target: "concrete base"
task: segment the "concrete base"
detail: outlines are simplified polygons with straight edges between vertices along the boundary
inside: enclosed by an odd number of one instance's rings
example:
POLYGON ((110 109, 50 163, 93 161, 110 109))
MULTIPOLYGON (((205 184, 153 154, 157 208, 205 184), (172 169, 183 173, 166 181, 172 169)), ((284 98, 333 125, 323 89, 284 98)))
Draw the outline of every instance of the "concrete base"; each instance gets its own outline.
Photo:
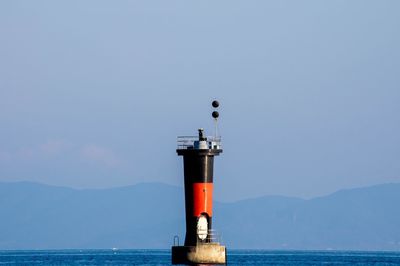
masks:
POLYGON ((226 250, 225 246, 222 246, 217 243, 208 243, 204 244, 200 244, 197 246, 172 246, 172 264, 226 264, 226 250))

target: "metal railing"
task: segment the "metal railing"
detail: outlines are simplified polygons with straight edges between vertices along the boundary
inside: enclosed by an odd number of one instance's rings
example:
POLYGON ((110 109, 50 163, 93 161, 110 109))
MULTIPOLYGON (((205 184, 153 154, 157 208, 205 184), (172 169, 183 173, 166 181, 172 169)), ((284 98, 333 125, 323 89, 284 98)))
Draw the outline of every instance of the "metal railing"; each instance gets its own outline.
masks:
MULTIPOLYGON (((202 241, 198 238, 197 239, 197 244, 212 243, 218 243, 218 244, 222 243, 222 237, 216 230, 212 229, 210 230, 209 228, 208 233, 206 240, 202 241)), ((175 235, 173 239, 173 246, 179 246, 180 244, 178 235, 175 235)))
POLYGON ((211 243, 220 243, 222 242, 222 238, 221 236, 216 230, 212 229, 210 229, 208 235, 208 239, 209 239, 211 243))
MULTIPOLYGON (((178 136, 177 139, 177 149, 193 149, 194 147, 194 142, 199 140, 199 136, 178 136)), ((222 149, 221 138, 219 135, 218 137, 214 136, 207 136, 206 139, 208 146, 209 149, 215 149, 213 148, 222 149)))
POLYGON ((175 234, 173 242, 173 246, 179 246, 179 237, 180 236, 176 235, 175 234))
POLYGON ((209 228, 207 238, 204 240, 200 240, 197 236, 197 245, 202 244, 209 244, 213 243, 220 244, 222 242, 222 238, 221 236, 216 230, 212 229, 210 230, 209 228))

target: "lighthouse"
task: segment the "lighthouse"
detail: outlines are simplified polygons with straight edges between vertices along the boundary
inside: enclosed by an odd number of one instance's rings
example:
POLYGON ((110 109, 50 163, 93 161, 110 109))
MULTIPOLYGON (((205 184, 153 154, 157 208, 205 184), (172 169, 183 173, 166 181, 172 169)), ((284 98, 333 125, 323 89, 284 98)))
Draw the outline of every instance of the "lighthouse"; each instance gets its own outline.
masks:
POLYGON ((219 114, 216 109, 219 107, 218 101, 213 101, 212 105, 215 110, 211 113, 215 123, 215 131, 213 136, 206 136, 202 128, 198 129, 198 136, 188 136, 178 137, 178 141, 177 154, 183 157, 184 175, 185 205, 186 233, 184 246, 180 246, 175 244, 172 248, 172 264, 226 264, 226 248, 218 242, 212 229, 213 205, 213 182, 214 158, 222 153, 221 138, 218 134, 217 129, 217 125, 219 114))

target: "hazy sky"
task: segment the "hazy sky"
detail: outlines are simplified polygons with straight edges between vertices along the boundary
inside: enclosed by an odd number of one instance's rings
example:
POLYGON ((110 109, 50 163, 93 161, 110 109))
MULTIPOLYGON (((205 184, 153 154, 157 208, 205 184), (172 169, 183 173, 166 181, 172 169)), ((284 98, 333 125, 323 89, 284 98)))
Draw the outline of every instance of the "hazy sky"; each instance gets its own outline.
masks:
POLYGON ((194 135, 200 126, 212 131, 211 100, 216 97, 221 103, 220 131, 224 141, 224 153, 216 158, 215 185, 218 199, 231 200, 268 194, 276 194, 309 197, 326 194, 339 189, 400 181, 400 1, 296 1, 23 1, 0 1, 0 181, 26 180, 64 186, 101 188, 155 181, 179 185, 183 183, 182 159, 175 152, 177 135, 194 135))

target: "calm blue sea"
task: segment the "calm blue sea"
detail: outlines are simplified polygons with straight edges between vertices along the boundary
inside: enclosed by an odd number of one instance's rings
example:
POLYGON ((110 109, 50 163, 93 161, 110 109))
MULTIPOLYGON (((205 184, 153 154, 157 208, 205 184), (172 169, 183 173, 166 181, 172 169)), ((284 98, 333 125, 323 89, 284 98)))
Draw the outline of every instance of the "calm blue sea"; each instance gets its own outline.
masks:
MULTIPOLYGON (((170 265, 170 250, 61 250, 44 250, 36 251, 0 251, 0 265, 170 265)), ((251 250, 228 250, 228 264, 231 265, 400 265, 400 252, 365 252, 333 251, 326 252, 316 251, 273 251, 251 250)))

